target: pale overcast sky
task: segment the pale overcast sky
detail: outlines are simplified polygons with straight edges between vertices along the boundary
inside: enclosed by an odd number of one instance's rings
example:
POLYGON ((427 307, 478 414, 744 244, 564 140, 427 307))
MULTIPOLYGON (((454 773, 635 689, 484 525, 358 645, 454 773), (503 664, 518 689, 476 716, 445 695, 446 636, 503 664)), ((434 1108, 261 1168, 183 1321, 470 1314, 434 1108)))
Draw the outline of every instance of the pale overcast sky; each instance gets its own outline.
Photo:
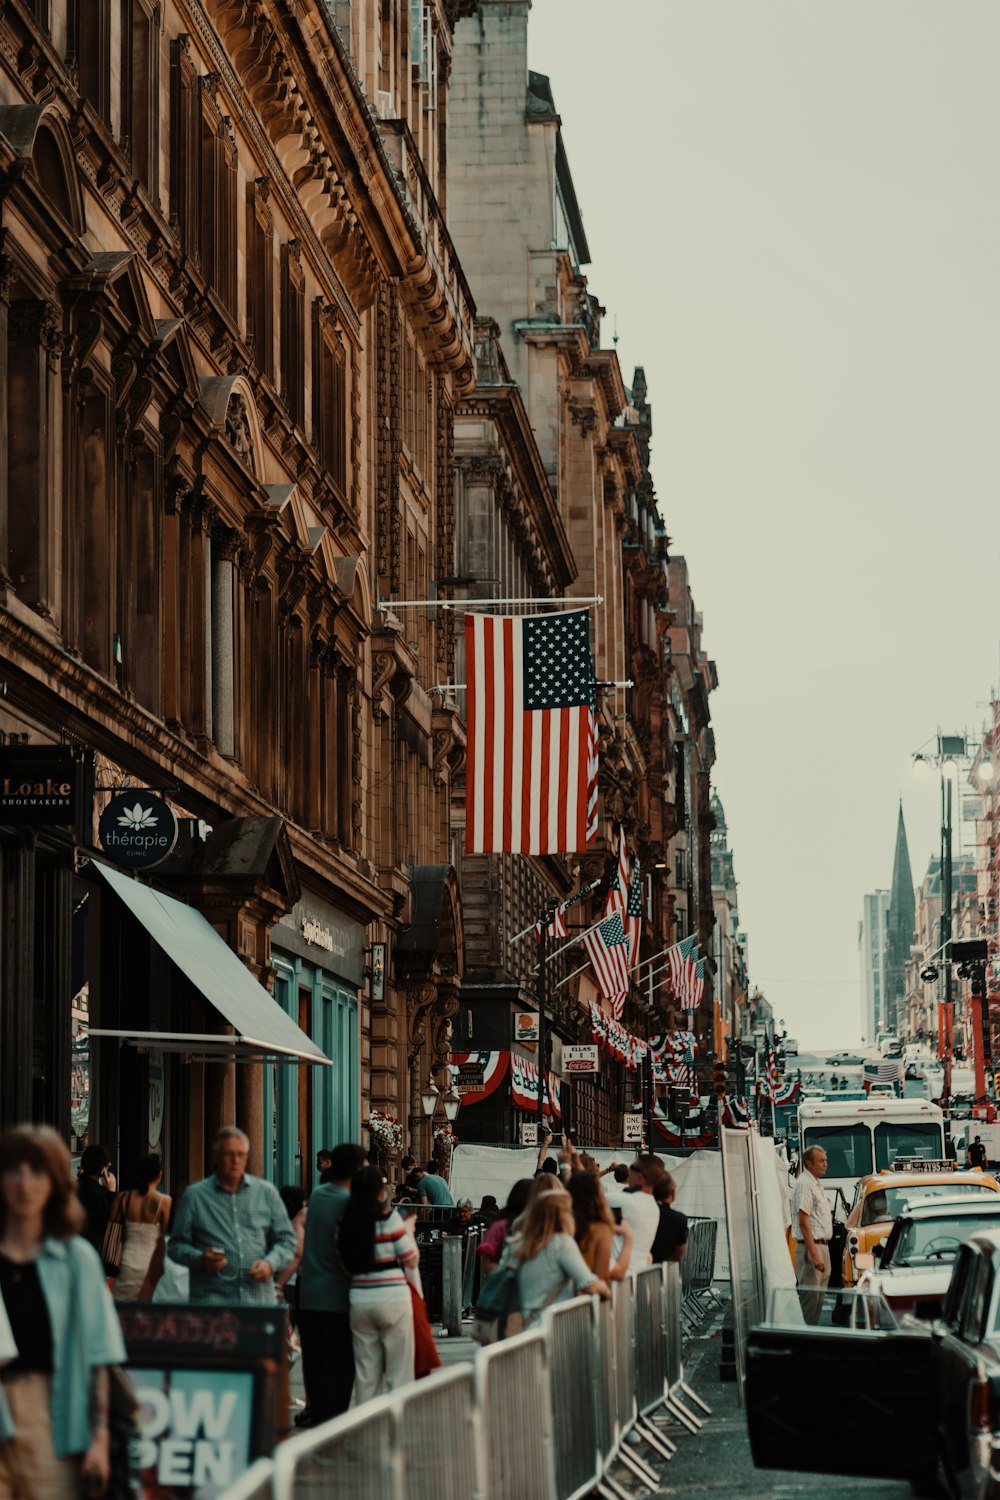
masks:
POLYGON ((625 380, 643 363, 654 413, 653 476, 675 552, 685 554, 721 684, 712 701, 719 755, 715 775, 730 827, 753 974, 802 1043, 830 1047, 856 1041, 859 1025, 857 929, 863 892, 890 884, 898 796, 903 796, 916 882, 938 842, 936 781, 914 782, 909 758, 936 730, 978 726, 1000 671, 998 444, 1000 296, 1000 3, 975 0, 535 0, 530 23, 531 66, 550 75, 592 254, 590 286, 607 308, 606 344, 617 321, 625 380))

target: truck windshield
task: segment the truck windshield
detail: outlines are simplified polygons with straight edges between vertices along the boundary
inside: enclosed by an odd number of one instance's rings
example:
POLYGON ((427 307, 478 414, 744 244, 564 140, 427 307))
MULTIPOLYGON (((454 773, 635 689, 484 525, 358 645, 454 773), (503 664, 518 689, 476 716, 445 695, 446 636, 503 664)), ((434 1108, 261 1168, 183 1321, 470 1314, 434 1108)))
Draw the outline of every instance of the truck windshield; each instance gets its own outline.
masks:
POLYGON ((943 1141, 941 1124, 931 1121, 905 1124, 883 1121, 875 1127, 876 1170, 891 1167, 896 1158, 917 1157, 928 1159, 941 1159, 943 1155, 943 1141))
POLYGON ((804 1150, 813 1147, 820 1147, 826 1152, 828 1160, 826 1177, 855 1179, 872 1171, 872 1147, 871 1134, 867 1125, 860 1123, 837 1125, 823 1123, 808 1127, 804 1134, 804 1150))

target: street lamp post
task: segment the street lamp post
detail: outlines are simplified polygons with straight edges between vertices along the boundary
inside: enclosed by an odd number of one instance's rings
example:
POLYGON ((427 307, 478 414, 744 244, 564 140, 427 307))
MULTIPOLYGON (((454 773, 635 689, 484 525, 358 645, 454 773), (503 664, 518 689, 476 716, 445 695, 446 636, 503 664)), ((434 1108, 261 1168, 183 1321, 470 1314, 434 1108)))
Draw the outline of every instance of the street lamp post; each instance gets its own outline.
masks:
POLYGON ((941 781, 942 803, 942 902, 940 930, 943 983, 943 1016, 944 1042, 942 1107, 949 1137, 952 1059, 952 1032, 953 1020, 951 983, 952 979, 951 949, 952 927, 952 781, 942 773, 941 781))

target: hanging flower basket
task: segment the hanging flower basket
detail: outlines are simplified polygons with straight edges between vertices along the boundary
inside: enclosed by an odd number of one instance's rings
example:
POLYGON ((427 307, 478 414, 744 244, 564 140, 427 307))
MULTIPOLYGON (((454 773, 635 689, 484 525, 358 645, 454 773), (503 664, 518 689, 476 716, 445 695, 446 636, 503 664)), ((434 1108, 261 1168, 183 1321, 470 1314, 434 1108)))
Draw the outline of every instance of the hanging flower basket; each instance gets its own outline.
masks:
POLYGON ((401 1151, 403 1143, 403 1128, 395 1117, 380 1111, 372 1110, 366 1123, 369 1131, 370 1143, 370 1156, 373 1163, 385 1163, 392 1156, 401 1151))
POLYGON ((449 1167, 453 1150, 458 1143, 458 1138, 450 1126, 437 1127, 434 1132, 434 1157, 446 1171, 449 1167))

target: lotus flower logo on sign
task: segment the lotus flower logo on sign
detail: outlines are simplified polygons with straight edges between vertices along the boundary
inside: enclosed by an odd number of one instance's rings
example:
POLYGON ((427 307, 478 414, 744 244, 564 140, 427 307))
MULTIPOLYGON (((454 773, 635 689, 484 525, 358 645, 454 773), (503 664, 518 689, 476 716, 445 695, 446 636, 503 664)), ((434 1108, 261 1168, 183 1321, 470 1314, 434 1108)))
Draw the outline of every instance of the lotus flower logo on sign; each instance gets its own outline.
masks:
POLYGON ((171 809, 164 800, 145 790, 130 789, 111 798, 99 821, 99 837, 102 846, 115 863, 129 869, 149 869, 166 859, 175 846, 177 835, 177 822, 171 809))

